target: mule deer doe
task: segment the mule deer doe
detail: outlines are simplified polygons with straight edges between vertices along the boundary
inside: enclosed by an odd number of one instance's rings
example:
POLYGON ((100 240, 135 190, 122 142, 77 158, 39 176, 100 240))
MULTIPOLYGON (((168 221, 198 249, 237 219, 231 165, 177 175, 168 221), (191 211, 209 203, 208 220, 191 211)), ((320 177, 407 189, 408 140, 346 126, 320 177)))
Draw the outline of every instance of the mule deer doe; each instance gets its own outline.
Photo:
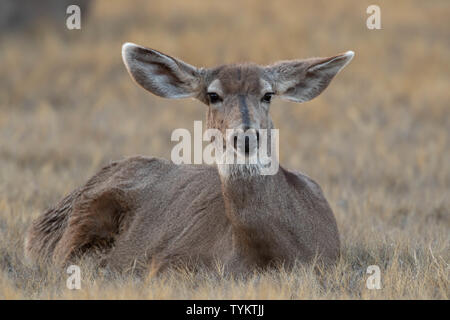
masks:
MULTIPOLYGON (((340 244, 336 221, 319 185, 305 175, 287 170, 281 167, 275 175, 260 175, 259 164, 177 165, 163 159, 136 156, 105 166, 83 186, 71 193, 33 222, 27 234, 25 245, 26 255, 34 260, 51 262, 63 265, 85 254, 93 254, 101 265, 123 272, 132 268, 143 271, 151 265, 157 266, 157 270, 182 263, 192 267, 201 265, 214 269, 219 261, 228 274, 244 274, 256 268, 264 268, 278 262, 291 267, 295 261, 308 262, 316 257, 326 265, 334 263, 339 256, 340 244)), ((194 97, 207 105, 207 127, 220 130, 224 135, 226 130, 236 128, 257 130, 274 128, 268 108, 273 96, 296 102, 305 102, 319 95, 329 84, 332 79, 355 55, 350 51, 333 57, 286 61, 263 67, 255 64, 225 65, 209 69, 196 67, 152 49, 126 42, 122 49, 123 60, 132 78, 140 85, 157 96, 168 98, 194 97)), ((234 152, 248 154, 249 145, 240 148, 231 143, 234 152)))

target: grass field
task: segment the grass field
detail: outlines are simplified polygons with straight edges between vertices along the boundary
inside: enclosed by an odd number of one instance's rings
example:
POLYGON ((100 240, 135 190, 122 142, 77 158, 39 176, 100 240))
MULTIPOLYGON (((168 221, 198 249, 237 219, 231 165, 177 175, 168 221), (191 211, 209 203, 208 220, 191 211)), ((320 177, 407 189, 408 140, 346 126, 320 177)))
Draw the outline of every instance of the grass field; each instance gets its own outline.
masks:
POLYGON ((10 34, 4 32, 0 41, 0 299, 40 298, 45 299, 148 299, 444 299, 449 299, 450 217, 450 9, 448 1, 377 1, 381 8, 382 30, 366 29, 366 8, 372 1, 186 1, 120 1, 100 0, 94 3, 80 31, 67 31, 63 16, 59 27, 42 25, 10 34), (349 50, 355 51, 355 58, 321 96, 306 104, 295 104, 276 100, 272 105, 272 116, 280 132, 281 163, 286 167, 304 172, 320 183, 335 214, 341 235, 342 254, 337 267, 321 274, 314 273, 311 267, 300 266, 290 271, 279 270, 255 275, 246 280, 229 280, 216 278, 206 273, 195 274, 182 270, 157 276, 150 274, 144 282, 128 278, 111 281, 96 273, 87 261, 82 266, 82 290, 67 290, 65 270, 36 267, 25 262, 23 252, 24 233, 32 220, 110 161, 137 154, 169 158, 172 145, 170 135, 175 128, 193 128, 193 120, 203 120, 206 107, 192 100, 168 101, 148 94, 133 83, 121 62, 120 47, 126 40, 142 44, 181 58, 194 65, 204 66, 243 61, 268 64, 278 60, 332 55, 349 50), (366 289, 367 268, 371 264, 381 268, 381 290, 366 289))

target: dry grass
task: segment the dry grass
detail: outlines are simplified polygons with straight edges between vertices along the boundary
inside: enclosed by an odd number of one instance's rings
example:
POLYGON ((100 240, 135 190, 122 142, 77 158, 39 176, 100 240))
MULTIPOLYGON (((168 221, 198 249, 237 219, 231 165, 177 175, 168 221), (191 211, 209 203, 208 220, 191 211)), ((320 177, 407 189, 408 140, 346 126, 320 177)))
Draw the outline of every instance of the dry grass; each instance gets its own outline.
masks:
POLYGON ((322 298, 355 299, 449 299, 450 162, 450 64, 450 8, 447 1, 379 1, 382 11, 382 30, 372 31, 365 28, 366 8, 373 1, 287 1, 282 5, 273 1, 140 1, 130 2, 103 0, 97 2, 89 19, 80 31, 52 30, 42 26, 25 35, 21 33, 2 37, 0 43, 0 299, 31 298, 106 298, 297 299, 322 298), (194 274, 184 271, 174 272, 140 281, 129 279, 108 280, 84 264, 82 291, 66 290, 64 270, 32 268, 23 261, 23 235, 31 220, 64 195, 82 183, 108 161, 136 154, 170 157, 170 133, 178 127, 192 128, 194 120, 203 119, 204 107, 195 101, 166 101, 147 94, 130 80, 121 61, 120 46, 125 40, 140 43, 183 58, 192 64, 210 66, 215 64, 248 60, 265 64, 281 59, 331 55, 351 49, 357 56, 320 97, 304 105, 274 101, 272 111, 275 123, 280 128, 281 160, 286 167, 303 171, 320 183, 335 213, 342 238, 342 256, 336 268, 319 276, 308 267, 299 267, 289 272, 281 270, 255 275, 247 280, 225 280, 206 274, 194 274), (381 268, 382 290, 368 290, 365 285, 367 266, 376 264, 381 268))

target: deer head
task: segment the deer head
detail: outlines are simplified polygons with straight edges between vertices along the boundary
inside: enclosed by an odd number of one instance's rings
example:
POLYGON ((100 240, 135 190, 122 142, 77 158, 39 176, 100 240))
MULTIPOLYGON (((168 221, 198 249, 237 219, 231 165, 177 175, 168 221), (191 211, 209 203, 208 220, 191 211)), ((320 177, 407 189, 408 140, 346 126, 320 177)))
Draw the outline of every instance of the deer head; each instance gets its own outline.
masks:
POLYGON ((212 68, 197 68, 180 60, 157 51, 130 43, 125 43, 122 48, 122 54, 124 62, 132 78, 141 86, 157 96, 174 99, 192 97, 199 100, 208 106, 207 117, 207 128, 219 130, 224 138, 223 146, 231 146, 234 152, 247 156, 254 153, 260 146, 260 137, 259 132, 263 129, 269 130, 274 127, 269 112, 271 100, 275 97, 296 102, 304 102, 312 99, 320 94, 326 88, 337 73, 350 62, 354 55, 352 51, 326 58, 313 58, 301 60, 282 61, 268 66, 261 66, 254 64, 225 65, 212 68), (236 132, 244 132, 246 138, 243 143, 238 143, 236 132))

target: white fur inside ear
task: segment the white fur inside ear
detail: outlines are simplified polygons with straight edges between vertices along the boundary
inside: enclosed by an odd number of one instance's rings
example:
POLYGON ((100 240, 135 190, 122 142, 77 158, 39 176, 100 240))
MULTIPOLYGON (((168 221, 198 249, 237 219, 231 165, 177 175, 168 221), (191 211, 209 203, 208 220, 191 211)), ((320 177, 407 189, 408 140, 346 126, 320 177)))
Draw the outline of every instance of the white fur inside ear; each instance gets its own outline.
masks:
POLYGON ((355 54, 354 51, 353 51, 350 50, 345 53, 342 55, 346 57, 346 62, 342 67, 342 68, 346 66, 353 58, 355 54))
POLYGON ((332 59, 323 63, 314 66, 308 69, 308 72, 312 72, 317 70, 330 68, 330 71, 336 73, 343 69, 353 58, 354 56, 354 52, 350 50, 343 54, 339 55, 332 59))
POLYGON ((198 84, 197 77, 198 73, 196 68, 178 59, 169 56, 155 50, 140 46, 133 43, 127 42, 122 45, 122 55, 123 61, 131 77, 141 86, 154 94, 162 97, 175 99, 191 97, 195 96, 198 84))
POLYGON ((348 50, 350 51, 347 51, 344 55, 349 57, 351 59, 353 58, 355 54, 354 51, 348 50))
POLYGON ((127 67, 128 69, 128 60, 130 57, 132 53, 133 49, 138 48, 139 46, 135 44, 130 42, 127 42, 122 45, 122 50, 121 52, 123 61, 127 67))
POLYGON ((325 90, 335 75, 351 61, 354 56, 354 51, 348 51, 342 54, 327 58, 319 58, 281 63, 277 66, 275 83, 277 90, 277 94, 283 99, 296 102, 306 102, 316 97, 325 90))

